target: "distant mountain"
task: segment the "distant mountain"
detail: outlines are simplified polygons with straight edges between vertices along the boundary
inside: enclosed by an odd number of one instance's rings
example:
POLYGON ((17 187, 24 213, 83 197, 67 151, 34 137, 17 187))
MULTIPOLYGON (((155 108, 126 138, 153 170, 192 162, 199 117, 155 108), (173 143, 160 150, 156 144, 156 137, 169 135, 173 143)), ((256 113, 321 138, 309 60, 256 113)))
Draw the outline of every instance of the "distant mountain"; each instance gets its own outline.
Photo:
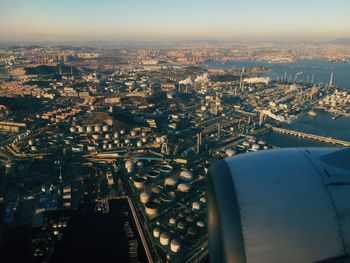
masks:
POLYGON ((343 45, 350 45, 350 38, 341 38, 333 40, 326 42, 330 44, 343 45))

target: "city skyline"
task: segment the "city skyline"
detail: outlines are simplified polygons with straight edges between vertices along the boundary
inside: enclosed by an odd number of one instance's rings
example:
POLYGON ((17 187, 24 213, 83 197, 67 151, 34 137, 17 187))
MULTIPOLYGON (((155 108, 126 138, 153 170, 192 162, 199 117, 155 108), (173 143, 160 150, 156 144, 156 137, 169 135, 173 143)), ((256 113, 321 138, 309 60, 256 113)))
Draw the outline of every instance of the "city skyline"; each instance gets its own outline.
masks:
POLYGON ((0 41, 148 41, 202 40, 203 39, 256 41, 254 40, 314 41, 329 40, 337 38, 349 37, 350 27, 350 18, 347 14, 350 9, 350 2, 344 0, 328 1, 274 1, 276 0, 241 2, 224 0, 218 1, 173 1, 161 1, 157 0, 145 1, 138 0, 128 1, 66 1, 24 1, 18 0, 12 1, 0 0, 0 23, 4 26, 0 28, 0 41))

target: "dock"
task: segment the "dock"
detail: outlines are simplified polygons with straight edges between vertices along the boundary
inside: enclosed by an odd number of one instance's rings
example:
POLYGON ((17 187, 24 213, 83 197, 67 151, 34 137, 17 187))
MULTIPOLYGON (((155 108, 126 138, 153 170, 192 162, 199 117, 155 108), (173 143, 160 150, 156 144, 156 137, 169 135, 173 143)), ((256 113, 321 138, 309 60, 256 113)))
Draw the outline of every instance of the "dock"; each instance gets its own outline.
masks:
POLYGON ((154 262, 149 249, 146 239, 142 230, 142 228, 139 221, 136 210, 135 209, 132 201, 130 197, 127 198, 134 220, 136 225, 142 242, 145 250, 148 261, 148 262, 152 263, 154 262))

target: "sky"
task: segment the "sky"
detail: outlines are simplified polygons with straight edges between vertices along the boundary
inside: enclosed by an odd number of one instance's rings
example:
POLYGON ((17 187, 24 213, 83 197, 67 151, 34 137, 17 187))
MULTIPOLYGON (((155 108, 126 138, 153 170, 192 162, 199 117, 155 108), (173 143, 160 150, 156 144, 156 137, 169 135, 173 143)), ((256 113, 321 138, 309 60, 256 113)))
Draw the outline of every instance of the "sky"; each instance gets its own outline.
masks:
POLYGON ((140 41, 213 40, 304 40, 308 41, 329 40, 346 37, 350 37, 350 0, 201 0, 0 0, 0 41, 140 41))

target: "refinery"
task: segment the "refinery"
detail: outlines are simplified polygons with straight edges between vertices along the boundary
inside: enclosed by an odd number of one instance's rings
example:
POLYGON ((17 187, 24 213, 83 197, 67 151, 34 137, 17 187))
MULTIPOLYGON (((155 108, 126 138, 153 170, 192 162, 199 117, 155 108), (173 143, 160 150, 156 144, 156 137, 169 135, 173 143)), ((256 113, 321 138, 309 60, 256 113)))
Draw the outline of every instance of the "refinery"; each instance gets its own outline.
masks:
MULTIPOLYGON (((209 166, 217 160, 248 152, 261 151, 277 147, 264 140, 264 135, 271 131, 336 145, 350 146, 349 142, 325 136, 294 131, 287 126, 304 116, 315 116, 321 112, 329 112, 334 119, 350 117, 350 95, 348 90, 335 86, 333 73, 327 83, 315 83, 310 76, 306 82, 290 77, 287 72, 277 79, 268 78, 269 69, 261 67, 206 68, 202 63, 216 59, 227 60, 228 51, 190 48, 166 49, 118 49, 39 47, 33 48, 16 47, 0 50, 1 75, 0 84, 0 154, 1 170, 0 209, 1 223, 0 240, 11 246, 11 233, 31 248, 24 253, 35 262, 61 262, 66 259, 58 254, 62 247, 70 247, 66 237, 81 227, 75 218, 91 216, 105 220, 112 215, 120 219, 121 232, 127 245, 120 253, 126 262, 208 262, 207 205, 206 184, 209 166)), ((91 224, 84 231, 93 233, 91 224)))

